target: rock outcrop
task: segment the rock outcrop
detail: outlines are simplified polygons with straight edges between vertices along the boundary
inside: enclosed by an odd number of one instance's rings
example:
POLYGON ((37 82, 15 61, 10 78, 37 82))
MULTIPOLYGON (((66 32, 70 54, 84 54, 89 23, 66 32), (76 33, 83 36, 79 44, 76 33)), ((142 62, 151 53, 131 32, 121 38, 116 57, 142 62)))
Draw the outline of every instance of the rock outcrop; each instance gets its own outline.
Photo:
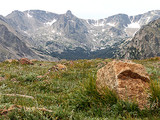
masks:
POLYGON ((102 68, 98 70, 97 75, 97 79, 96 84, 98 92, 100 92, 102 95, 104 92, 103 90, 107 87, 111 89, 111 90, 115 90, 121 100, 127 100, 137 102, 140 108, 143 108, 148 105, 147 97, 148 97, 146 90, 149 89, 149 85, 150 79, 148 75, 145 70, 144 66, 140 64, 137 64, 132 62, 126 61, 128 62, 118 61, 112 61, 102 68))

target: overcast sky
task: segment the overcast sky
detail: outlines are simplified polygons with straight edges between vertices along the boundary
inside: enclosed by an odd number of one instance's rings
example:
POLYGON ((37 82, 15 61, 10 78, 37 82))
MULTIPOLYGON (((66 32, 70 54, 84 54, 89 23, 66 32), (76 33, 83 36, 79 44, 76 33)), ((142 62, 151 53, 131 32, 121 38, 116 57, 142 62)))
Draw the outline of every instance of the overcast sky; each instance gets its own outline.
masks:
POLYGON ((16 10, 24 11, 25 10, 35 9, 44 10, 56 13, 60 13, 60 14, 64 13, 68 10, 71 10, 73 14, 80 18, 88 19, 93 18, 91 19, 96 19, 105 18, 112 15, 120 13, 124 13, 130 15, 136 15, 142 13, 144 13, 151 10, 160 10, 160 0, 1 0, 0 9, 0 14, 5 16, 6 15, 10 13, 11 11, 16 10))

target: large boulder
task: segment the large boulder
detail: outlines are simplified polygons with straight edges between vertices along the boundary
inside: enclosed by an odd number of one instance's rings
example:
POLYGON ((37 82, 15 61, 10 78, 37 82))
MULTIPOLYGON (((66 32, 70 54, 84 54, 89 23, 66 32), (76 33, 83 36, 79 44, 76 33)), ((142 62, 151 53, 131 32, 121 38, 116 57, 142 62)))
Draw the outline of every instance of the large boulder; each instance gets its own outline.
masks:
POLYGON ((100 92, 102 94, 104 93, 104 89, 107 87, 111 89, 111 90, 115 90, 118 95, 120 99, 125 100, 134 101, 138 103, 139 107, 140 108, 144 108, 144 106, 148 106, 148 101, 147 99, 148 95, 146 91, 148 88, 149 90, 149 85, 150 79, 143 65, 134 63, 129 61, 125 62, 121 61, 118 61, 114 60, 102 68, 98 70, 97 75, 96 85, 98 92, 100 92))

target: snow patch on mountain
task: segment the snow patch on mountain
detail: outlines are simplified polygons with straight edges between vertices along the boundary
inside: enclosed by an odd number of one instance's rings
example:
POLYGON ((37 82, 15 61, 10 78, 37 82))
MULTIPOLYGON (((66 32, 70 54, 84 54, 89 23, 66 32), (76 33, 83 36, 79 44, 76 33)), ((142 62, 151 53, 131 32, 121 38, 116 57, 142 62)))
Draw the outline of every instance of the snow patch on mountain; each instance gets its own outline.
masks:
POLYGON ((102 33, 103 32, 107 29, 102 29, 102 33))
POLYGON ((52 33, 55 33, 57 31, 53 30, 52 29, 52 33))
POLYGON ((93 39, 94 43, 96 40, 97 39, 93 39))
POLYGON ((34 17, 32 16, 28 13, 27 12, 27 17, 30 18, 34 17))
POLYGON ((58 35, 62 35, 63 34, 59 32, 55 33, 58 35))
POLYGON ((58 20, 54 19, 53 20, 46 23, 44 24, 49 25, 50 25, 50 26, 58 20))
POLYGON ((84 20, 88 23, 86 24, 91 24, 87 21, 89 20, 84 20))
POLYGON ((147 24, 149 22, 151 17, 147 17, 147 24))
POLYGON ((75 21, 71 20, 67 20, 73 23, 75 23, 75 21))
POLYGON ((115 27, 114 26, 116 25, 113 23, 107 23, 107 25, 115 27))
POLYGON ((100 50, 102 50, 106 48, 107 47, 101 47, 100 50))
POLYGON ((140 24, 138 22, 134 22, 130 24, 128 24, 128 28, 140 28, 140 24))
POLYGON ((28 32, 26 31, 22 31, 26 34, 28 34, 28 32))
POLYGON ((98 36, 97 32, 96 34, 92 34, 95 36, 98 36))

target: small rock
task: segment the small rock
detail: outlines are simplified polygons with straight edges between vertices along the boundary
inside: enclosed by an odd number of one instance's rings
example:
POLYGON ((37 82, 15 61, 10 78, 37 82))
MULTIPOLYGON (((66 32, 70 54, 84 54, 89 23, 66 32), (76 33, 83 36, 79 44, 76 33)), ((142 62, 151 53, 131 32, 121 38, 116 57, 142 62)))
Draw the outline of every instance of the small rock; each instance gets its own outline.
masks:
POLYGON ((37 76, 37 78, 43 78, 45 76, 39 75, 41 76, 37 76))
POLYGON ((73 61, 69 61, 69 64, 73 66, 74 64, 74 62, 73 61))
POLYGON ((67 67, 65 65, 61 64, 58 64, 49 69, 49 71, 56 71, 67 70, 67 67))
POLYGON ((57 64, 56 66, 58 70, 67 70, 67 67, 65 65, 61 64, 57 64))
POLYGON ((26 64, 29 65, 33 65, 33 63, 27 58, 21 58, 19 62, 24 65, 26 64))
POLYGON ((50 83, 49 80, 44 80, 42 81, 48 84, 50 83))
POLYGON ((67 60, 65 59, 61 59, 60 62, 67 62, 67 60))
POLYGON ((17 62, 19 61, 15 59, 6 59, 5 62, 10 62, 8 63, 17 62))
POLYGON ((4 81, 6 79, 4 77, 0 77, 0 81, 4 81))
POLYGON ((6 109, 2 110, 0 110, 1 114, 0 112, 0 115, 6 115, 9 111, 6 109))
POLYGON ((16 78, 12 78, 11 81, 15 83, 18 82, 20 81, 16 81, 18 80, 16 78))
POLYGON ((37 62, 38 60, 36 59, 32 59, 29 61, 33 62, 37 62))

